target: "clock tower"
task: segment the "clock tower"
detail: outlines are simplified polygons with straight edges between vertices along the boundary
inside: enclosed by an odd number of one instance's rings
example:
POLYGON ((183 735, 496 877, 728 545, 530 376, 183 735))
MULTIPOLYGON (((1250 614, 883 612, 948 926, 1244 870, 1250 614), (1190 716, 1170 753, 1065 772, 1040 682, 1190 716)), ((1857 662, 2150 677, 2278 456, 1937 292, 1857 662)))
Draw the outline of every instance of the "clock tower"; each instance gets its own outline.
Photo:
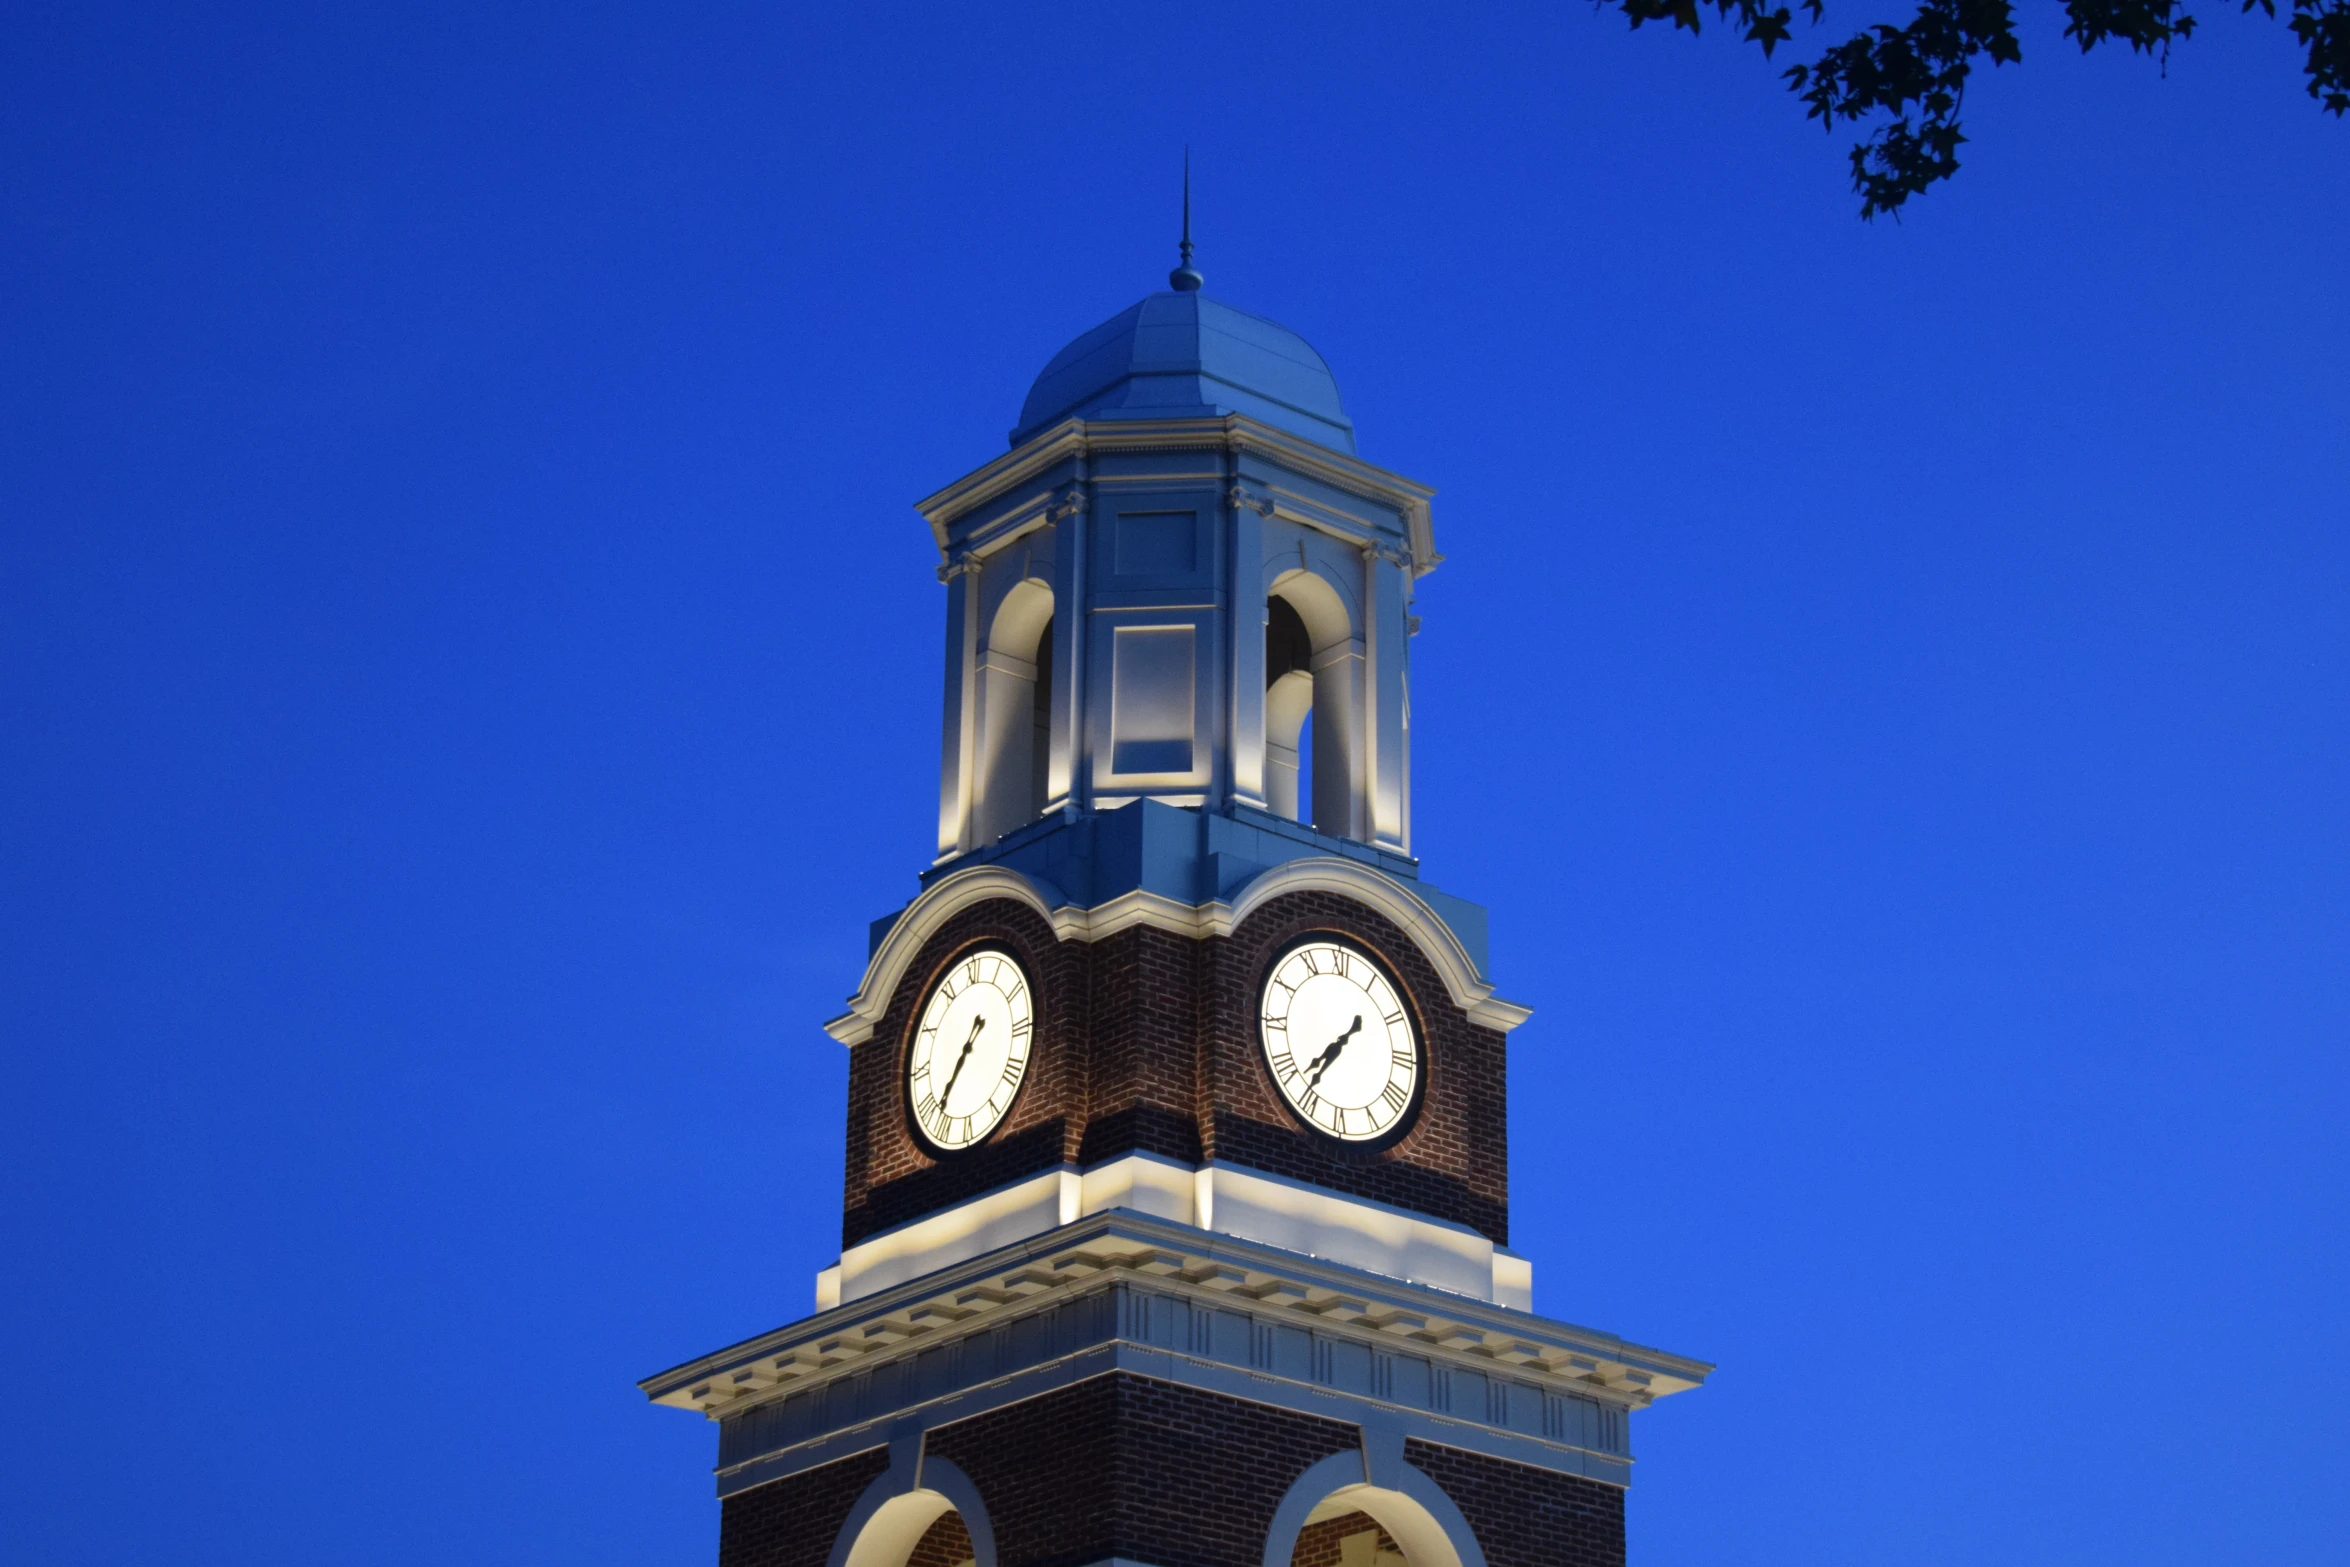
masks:
POLYGON ((1205 296, 1187 244, 1171 284, 1069 343, 1035 379, 1005 453, 918 504, 940 551, 946 638, 937 854, 911 903, 873 924, 869 961, 831 1035, 850 1052, 841 1256, 816 1274, 812 1315, 643 1381, 647 1396, 717 1423, 722 1567, 1608 1567, 1623 1563, 1630 1413, 1703 1381, 1710 1366, 1536 1313, 1532 1261, 1510 1250, 1505 1071, 1509 1036, 1529 1014, 1495 993, 1483 910, 1422 881, 1411 838, 1413 585, 1437 565, 1427 487, 1362 460, 1328 366, 1293 332, 1205 296))

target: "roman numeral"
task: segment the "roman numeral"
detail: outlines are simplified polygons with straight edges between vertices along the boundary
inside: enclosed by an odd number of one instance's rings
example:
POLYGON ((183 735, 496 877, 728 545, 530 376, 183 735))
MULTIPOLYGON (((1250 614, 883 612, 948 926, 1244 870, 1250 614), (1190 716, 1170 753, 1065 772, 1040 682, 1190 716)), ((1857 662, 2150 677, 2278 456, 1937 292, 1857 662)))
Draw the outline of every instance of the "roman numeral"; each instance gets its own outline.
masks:
POLYGON ((1392 1081, 1383 1089, 1381 1098, 1390 1105, 1394 1113, 1400 1114, 1408 1102, 1408 1095, 1392 1081))
POLYGON ((1403 1022, 1405 1015, 1400 1009, 1393 1013, 1385 1016, 1383 1020, 1388 1026, 1392 1027, 1403 1022))
POLYGON ((1011 989, 1006 995, 1007 1002, 1017 1007, 1024 992, 1024 987, 1019 981, 1015 980, 1011 989))
POLYGON ((1031 1020, 1023 1019, 1014 1023, 1010 1031, 1013 1036, 1017 1037, 1027 1034, 1031 1028, 1031 1020))
POLYGON ((939 1100, 926 1092, 917 1104, 917 1116, 926 1126, 932 1122, 936 1112, 940 1109, 939 1100))
POLYGON ((966 966, 966 975, 972 984, 980 983, 983 977, 981 969, 982 958, 973 958, 966 966))
POLYGON ((1002 1080, 1008 1084, 1017 1084, 1021 1075, 1021 1062, 1015 1059, 1007 1062, 1002 1075, 1002 1080))

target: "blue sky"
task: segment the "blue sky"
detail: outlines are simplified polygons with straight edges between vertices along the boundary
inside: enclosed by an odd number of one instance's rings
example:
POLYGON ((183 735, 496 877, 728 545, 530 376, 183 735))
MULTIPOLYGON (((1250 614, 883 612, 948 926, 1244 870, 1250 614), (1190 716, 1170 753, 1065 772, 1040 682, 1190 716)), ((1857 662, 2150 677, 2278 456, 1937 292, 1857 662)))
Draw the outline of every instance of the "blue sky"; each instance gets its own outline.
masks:
POLYGON ((2334 1563, 2350 1530, 2344 1436, 2350 978, 2350 133, 2306 99, 2284 28, 2219 6, 2169 64, 2072 52, 2045 0, 2024 5, 2026 61, 1976 83, 1963 173, 1897 224, 1856 222, 1841 153, 1728 34, 1634 34, 1586 6, 1231 6, 8 8, 0 62, 0 1337, 15 1404, 0 1440, 0 1533, 25 1562, 708 1563, 712 1431, 640 1400, 633 1378, 799 1315, 836 1244, 844 1053, 816 1028, 858 978, 865 921, 903 902, 931 849, 941 604, 915 499, 998 453, 1030 379, 1061 343, 1161 284, 1188 140, 1210 293, 1300 330, 1335 366, 1367 458, 1433 484, 1443 569, 1421 584, 1415 678, 1417 844, 1432 882, 1490 906, 1501 991, 1536 1008, 1512 1056, 1516 1234, 1545 1312, 1721 1362, 1714 1384, 1636 1420, 1635 1564, 2334 1563))

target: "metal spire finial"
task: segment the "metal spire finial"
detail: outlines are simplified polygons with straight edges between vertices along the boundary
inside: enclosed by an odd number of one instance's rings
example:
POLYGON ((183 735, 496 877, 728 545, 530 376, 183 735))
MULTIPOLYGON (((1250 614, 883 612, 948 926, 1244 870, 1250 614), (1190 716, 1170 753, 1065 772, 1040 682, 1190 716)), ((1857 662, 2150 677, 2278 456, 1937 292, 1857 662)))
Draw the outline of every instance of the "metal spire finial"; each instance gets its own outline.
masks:
POLYGON ((1186 145, 1184 163, 1183 208, 1183 220, 1179 267, 1170 273, 1170 285, 1177 291, 1197 291, 1204 286, 1204 276, 1193 264, 1193 243, 1191 237, 1191 198, 1189 168, 1189 149, 1186 145))

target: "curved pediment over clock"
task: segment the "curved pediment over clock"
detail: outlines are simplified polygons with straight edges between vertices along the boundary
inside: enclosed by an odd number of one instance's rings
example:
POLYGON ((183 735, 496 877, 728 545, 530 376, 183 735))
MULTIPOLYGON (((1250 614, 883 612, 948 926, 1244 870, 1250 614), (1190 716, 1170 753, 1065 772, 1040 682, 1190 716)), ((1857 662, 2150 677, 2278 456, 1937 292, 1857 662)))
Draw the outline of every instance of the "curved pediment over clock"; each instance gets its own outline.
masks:
POLYGON ((1078 908, 1048 881, 995 863, 964 869, 938 880, 898 915, 872 955, 848 1011, 824 1025, 837 1041, 854 1046, 869 1038, 908 970, 939 930, 969 908, 999 899, 1025 905, 1045 921, 1058 939, 1093 941, 1137 925, 1150 925, 1181 936, 1228 936, 1266 902, 1296 892, 1326 892, 1356 901, 1406 932, 1429 962, 1449 998, 1475 1023, 1507 1033, 1531 1017, 1530 1009, 1500 998, 1450 924, 1422 899, 1393 878, 1351 860, 1335 856, 1307 856, 1277 864, 1248 881, 1230 897, 1191 906, 1139 889, 1092 909, 1078 908))
POLYGON ((1228 1164, 1400 1210, 1507 1244, 1506 1042, 1502 1023, 1523 1019, 1525 1010, 1496 1000, 1442 920, 1392 879, 1336 859, 1290 862, 1192 920, 1176 920, 1134 898, 1120 917, 1057 906, 1032 878, 990 867, 943 879, 907 910, 875 952, 856 1011, 852 1057, 843 1243, 846 1247, 1050 1170, 1086 1171, 1132 1155, 1190 1168, 1228 1164), (1416 1051, 1402 1108, 1372 1136, 1338 1136, 1284 1091, 1264 1047, 1261 1011, 1268 967, 1283 949, 1314 939, 1356 951, 1407 1024, 1416 1051), (1021 967, 1034 1024, 1022 1081, 988 1133, 951 1148, 925 1132, 919 1082, 935 1085, 933 1046, 920 1031, 948 976, 980 952, 1000 952, 1021 967))

